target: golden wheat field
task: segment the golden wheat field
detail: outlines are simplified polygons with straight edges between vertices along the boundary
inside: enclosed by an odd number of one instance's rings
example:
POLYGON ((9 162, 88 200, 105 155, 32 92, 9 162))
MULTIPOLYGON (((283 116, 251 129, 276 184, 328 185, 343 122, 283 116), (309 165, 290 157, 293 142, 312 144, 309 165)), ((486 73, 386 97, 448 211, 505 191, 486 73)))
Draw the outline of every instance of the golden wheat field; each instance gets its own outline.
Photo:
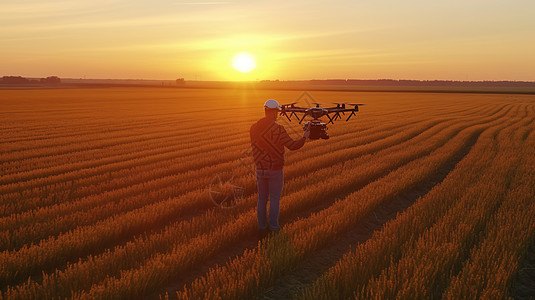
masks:
MULTIPOLYGON (((535 243, 535 95, 429 93, 311 92, 262 90, 141 88, 112 88, 28 90, 0 90, 0 299, 257 299, 394 299, 438 299, 530 297, 535 290, 529 279, 535 272, 527 263, 535 243), (307 141, 302 150, 286 152, 285 179, 280 209, 281 232, 261 239, 257 236, 256 211, 256 181, 250 149, 249 127, 263 115, 263 102, 272 97, 282 103, 335 102, 366 103, 354 119, 329 125, 330 140, 307 141)), ((302 135, 301 125, 278 118, 294 139, 302 135)))

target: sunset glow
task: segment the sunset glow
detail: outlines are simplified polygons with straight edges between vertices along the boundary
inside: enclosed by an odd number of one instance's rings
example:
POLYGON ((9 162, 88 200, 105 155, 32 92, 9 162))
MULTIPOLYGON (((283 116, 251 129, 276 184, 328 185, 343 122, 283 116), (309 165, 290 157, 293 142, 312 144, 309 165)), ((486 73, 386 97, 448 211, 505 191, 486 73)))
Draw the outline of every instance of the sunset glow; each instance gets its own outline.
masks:
POLYGON ((249 72, 255 68, 256 67, 256 63, 253 56, 248 53, 238 53, 233 59, 232 64, 233 68, 240 72, 245 73, 249 72))
POLYGON ((156 3, 137 0, 48 1, 27 0, 23 1, 3 1, 0 5, 0 58, 1 75, 44 76, 52 75, 77 78, 126 78, 222 80, 364 78, 483 80, 535 80, 535 38, 535 2, 526 0, 514 1, 483 0, 467 1, 324 1, 312 3, 308 1, 210 1, 206 2, 165 0, 156 3), (248 73, 237 72, 228 62, 232 57, 244 49, 253 54, 259 67, 248 73))

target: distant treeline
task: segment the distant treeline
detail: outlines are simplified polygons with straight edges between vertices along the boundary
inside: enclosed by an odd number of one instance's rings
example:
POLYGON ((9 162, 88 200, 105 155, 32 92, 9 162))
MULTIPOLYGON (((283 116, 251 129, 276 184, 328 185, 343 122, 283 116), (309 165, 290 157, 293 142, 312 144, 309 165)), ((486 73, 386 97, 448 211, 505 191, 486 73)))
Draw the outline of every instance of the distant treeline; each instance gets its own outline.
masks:
POLYGON ((50 76, 45 78, 35 79, 30 79, 19 76, 3 76, 0 80, 0 84, 57 84, 61 83, 61 79, 59 77, 55 76, 50 76))
POLYGON ((326 85, 344 85, 367 86, 442 86, 465 87, 535 87, 535 82, 523 81, 460 81, 438 80, 405 80, 383 79, 371 80, 349 79, 330 79, 326 80, 313 80, 307 81, 311 84, 326 85))

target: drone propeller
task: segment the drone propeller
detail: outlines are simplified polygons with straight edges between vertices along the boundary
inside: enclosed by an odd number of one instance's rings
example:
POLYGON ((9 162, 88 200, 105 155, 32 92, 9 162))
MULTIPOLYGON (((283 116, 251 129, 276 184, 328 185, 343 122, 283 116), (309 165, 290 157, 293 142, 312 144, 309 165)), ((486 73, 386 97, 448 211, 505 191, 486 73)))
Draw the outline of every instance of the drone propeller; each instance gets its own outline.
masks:
POLYGON ((354 106, 354 111, 353 112, 352 110, 352 114, 349 116, 347 120, 350 120, 348 119, 352 116, 351 115, 354 115, 354 112, 355 111, 359 112, 357 111, 359 111, 359 108, 357 107, 362 106, 366 104, 361 104, 345 103, 348 105, 352 105, 354 106))
POLYGON ((351 113, 346 120, 347 122, 351 117, 352 115, 356 116, 355 112, 358 112, 359 111, 358 107, 366 104, 360 104, 348 103, 344 103, 348 105, 353 105, 354 107, 354 108, 351 112, 351 113))
POLYGON ((281 107, 288 107, 288 106, 292 107, 298 102, 295 102, 287 104, 282 104, 281 107))
POLYGON ((345 109, 345 103, 332 103, 337 105, 337 108, 340 108, 345 109))

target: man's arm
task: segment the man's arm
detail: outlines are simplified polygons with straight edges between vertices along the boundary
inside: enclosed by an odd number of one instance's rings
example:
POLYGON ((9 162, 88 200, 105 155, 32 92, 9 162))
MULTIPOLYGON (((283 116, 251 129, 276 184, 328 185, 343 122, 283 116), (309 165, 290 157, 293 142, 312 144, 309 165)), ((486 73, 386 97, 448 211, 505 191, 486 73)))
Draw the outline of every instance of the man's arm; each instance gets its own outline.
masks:
POLYGON ((310 132, 309 130, 305 131, 302 138, 295 140, 292 139, 287 133, 284 127, 282 125, 281 127, 280 140, 281 144, 288 148, 290 150, 295 150, 299 149, 303 146, 305 142, 307 137, 309 136, 310 132))

